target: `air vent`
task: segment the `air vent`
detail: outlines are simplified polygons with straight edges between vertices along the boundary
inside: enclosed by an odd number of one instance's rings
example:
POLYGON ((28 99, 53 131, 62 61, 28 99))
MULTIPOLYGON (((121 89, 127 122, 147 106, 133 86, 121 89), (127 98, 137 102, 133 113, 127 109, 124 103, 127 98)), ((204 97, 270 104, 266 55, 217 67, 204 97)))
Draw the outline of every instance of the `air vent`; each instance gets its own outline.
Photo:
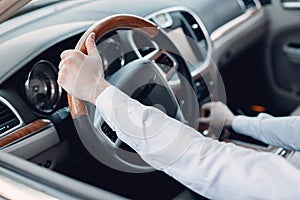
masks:
POLYGON ((1 99, 0 104, 0 136, 5 135, 3 134, 13 129, 21 124, 20 120, 18 118, 14 112, 6 105, 8 104, 4 104, 5 100, 1 99))
POLYGON ((246 10, 250 9, 251 8, 256 7, 256 4, 254 0, 242 0, 243 6, 244 4, 243 8, 246 10))
POLYGON ((102 125, 101 124, 101 129, 106 136, 114 143, 115 143, 118 138, 118 137, 115 131, 113 131, 109 125, 104 121, 102 125))
POLYGON ((200 26, 194 17, 189 13, 184 11, 183 13, 182 11, 182 14, 188 23, 196 37, 197 41, 198 42, 203 41, 201 40, 205 39, 204 33, 203 33, 201 28, 200 26))

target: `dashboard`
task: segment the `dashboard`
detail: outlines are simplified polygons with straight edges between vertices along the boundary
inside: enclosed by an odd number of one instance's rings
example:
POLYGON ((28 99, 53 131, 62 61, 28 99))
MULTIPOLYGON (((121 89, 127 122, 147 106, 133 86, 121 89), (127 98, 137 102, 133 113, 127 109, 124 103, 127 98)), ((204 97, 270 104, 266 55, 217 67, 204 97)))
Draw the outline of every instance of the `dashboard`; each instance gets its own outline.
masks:
MULTIPOLYGON (((268 21, 263 7, 269 1, 249 0, 207 0, 165 1, 153 0, 150 5, 147 1, 125 0, 115 0, 113 7, 110 0, 94 1, 90 0, 80 0, 76 1, 54 1, 48 5, 39 7, 39 3, 32 3, 33 7, 26 7, 10 19, 0 25, 0 58, 1 62, 0 79, 0 150, 8 152, 47 168, 55 169, 71 154, 70 145, 79 145, 76 131, 70 115, 67 94, 56 82, 61 52, 67 49, 73 49, 83 33, 92 25, 99 20, 112 15, 122 14, 135 15, 142 17, 157 25, 172 41, 185 61, 191 77, 191 84, 195 92, 198 106, 213 100, 226 101, 219 71, 224 66, 252 43, 264 37, 268 21)), ((135 31, 129 30, 117 30, 109 33, 99 40, 96 45, 101 56, 107 79, 133 61, 144 57, 161 48, 161 44, 147 38, 135 31)), ((247 138, 236 137, 223 137, 223 140, 261 151, 273 152, 288 159, 294 152, 272 147, 247 138)), ((167 76, 175 62, 169 55, 158 62, 161 72, 165 75, 169 86, 175 92, 180 88, 178 75, 167 76)), ((98 125, 99 130, 111 144, 132 151, 128 146, 121 144, 115 133, 104 121, 100 121, 98 125)), ((95 112, 95 108, 90 105, 91 112, 95 112)))
MULTIPOLYGON (((13 107, 16 118, 20 122, 15 126, 8 130, 4 131, 1 135, 3 141, 8 137, 12 138, 14 134, 14 130, 22 126, 30 124, 40 120, 48 122, 44 125, 54 130, 54 125, 51 121, 56 112, 68 106, 65 92, 60 87, 56 82, 57 76, 57 67, 60 60, 59 55, 63 50, 73 48, 83 32, 88 26, 92 25, 95 21, 85 21, 81 22, 71 22, 61 25, 54 25, 24 33, 20 36, 5 42, 0 46, 12 48, 11 42, 17 44, 20 48, 20 53, 16 54, 12 60, 6 59, 7 63, 2 64, 7 67, 1 71, 2 75, 2 86, 12 93, 8 95, 2 93, 14 106, 9 103, 9 107, 13 107), (41 34, 45 36, 36 41, 36 37, 41 34)), ((190 72, 198 75, 200 77, 194 76, 196 83, 198 101, 203 103, 210 99, 209 92, 204 80, 200 74, 205 70, 209 71, 204 76, 210 79, 214 72, 210 67, 209 55, 212 47, 210 42, 209 35, 202 22, 195 12, 188 8, 177 6, 171 7, 157 11, 145 17, 164 29, 166 33, 176 45, 182 55, 187 61, 190 72)), ((105 75, 108 77, 136 58, 145 56, 159 47, 159 45, 135 32, 121 31, 111 33, 100 40, 97 44, 98 49, 103 59, 103 65, 105 69, 105 75)), ((61 136, 56 134, 56 137, 49 138, 49 142, 41 141, 32 143, 29 148, 31 152, 37 150, 42 144, 43 148, 35 152, 37 154, 46 149, 58 143, 61 136)), ((15 142, 2 144, 2 147, 7 151, 12 151, 25 158, 34 157, 24 150, 24 145, 11 145, 15 142)), ((23 135, 16 140, 23 141, 28 137, 42 135, 46 128, 42 126, 29 133, 23 135), (42 132, 42 134, 36 134, 36 132, 42 132)), ((176 77, 168 81, 171 86, 176 88, 176 77)), ((2 58, 11 56, 4 53, 0 55, 2 58)), ((68 2, 59 7, 68 6, 68 2)), ((11 19, 18 21, 18 17, 11 19)), ((6 52, 11 55, 11 50, 6 52)), ((6 27, 5 22, 2 26, 6 27)))
MULTIPOLYGON (((57 69, 60 59, 60 54, 63 50, 74 48, 82 33, 96 21, 107 16, 119 13, 111 9, 108 1, 63 1, 52 5, 23 14, 19 14, 1 25, 1 43, 0 48, 5 50, 0 56, 3 66, 0 72, 0 79, 1 87, 0 94, 4 100, 2 101, 8 112, 12 113, 12 122, 3 121, 1 137, 1 141, 11 141, 3 143, 1 148, 25 158, 31 158, 45 150, 59 143, 64 133, 56 133, 53 119, 68 110, 66 94, 56 82, 57 76, 57 69), (30 132, 26 127, 40 122, 44 125, 38 126, 30 132), (97 10, 98 4, 107 9, 103 12, 97 10), (31 140, 36 137, 36 142, 25 142, 31 140), (47 132, 43 138, 39 136, 47 132), (20 126, 22 134, 18 136, 20 130, 20 126), (17 54, 15 47, 18 47, 17 54), (27 143, 33 144, 28 146, 27 143)), ((226 9, 221 13, 217 10, 213 12, 205 12, 206 6, 212 8, 213 1, 189 2, 181 3, 175 1, 157 2, 142 10, 126 7, 114 10, 119 12, 143 16, 160 27, 173 42, 186 62, 192 78, 199 105, 212 100, 222 100, 218 83, 218 69, 217 64, 227 62, 223 56, 228 54, 227 50, 236 51, 242 49, 243 44, 239 49, 229 48, 234 42, 230 35, 233 28, 251 20, 260 21, 255 27, 264 25, 263 14, 260 1, 245 1, 245 2, 229 0, 221 3, 226 9), (237 23, 232 22, 242 17, 246 19, 237 23), (222 14, 222 18, 217 16, 222 14)), ((143 57, 155 50, 160 48, 158 44, 133 31, 119 30, 104 37, 96 44, 102 57, 106 77, 108 77, 135 59, 143 57)), ((178 86, 178 76, 167 81, 174 91, 178 86)), ((261 36, 262 32, 256 35, 253 39, 261 36)), ((115 134, 109 137, 116 138, 115 134)), ((120 1, 118 5, 124 5, 120 1)))

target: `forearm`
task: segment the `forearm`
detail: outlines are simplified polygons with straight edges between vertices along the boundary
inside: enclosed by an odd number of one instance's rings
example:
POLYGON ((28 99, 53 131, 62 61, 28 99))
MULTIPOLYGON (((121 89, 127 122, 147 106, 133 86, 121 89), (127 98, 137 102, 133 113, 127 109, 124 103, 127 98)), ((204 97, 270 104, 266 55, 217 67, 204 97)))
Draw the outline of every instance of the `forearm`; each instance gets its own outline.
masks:
POLYGON ((271 145, 283 147, 289 149, 300 150, 300 117, 273 117, 269 115, 265 114, 261 114, 257 117, 237 116, 233 121, 232 127, 236 132, 241 133, 247 135, 271 145))
POLYGON ((270 154, 261 153, 241 148, 231 144, 221 143, 215 140, 204 137, 195 130, 175 120, 168 117, 156 109, 144 106, 128 97, 112 87, 108 87, 99 97, 96 102, 97 107, 106 121, 117 132, 118 137, 140 154, 143 159, 156 169, 162 170, 196 192, 209 198, 218 199, 224 199, 262 198, 291 198, 300 192, 300 178, 299 171, 281 158, 270 154), (280 183, 274 185, 274 180, 280 180, 280 183))
MULTIPOLYGON (((168 147, 173 147, 174 145, 179 149, 177 144, 182 142, 181 138, 182 134, 180 134, 181 130, 184 125, 173 119, 169 118, 162 112, 152 107, 145 106, 127 96, 111 85, 107 90, 105 94, 101 94, 97 100, 96 105, 101 115, 108 124, 116 131, 119 138, 130 146, 142 156, 146 161, 151 162, 151 165, 157 169, 161 169, 170 162, 172 162, 177 159, 177 155, 172 156, 169 151, 167 158, 160 158, 161 161, 157 164, 147 159, 151 159, 157 152, 156 159, 163 155, 167 155, 167 153, 161 153, 169 150, 168 147), (170 160, 172 161, 166 161, 166 159, 170 160)), ((186 137, 185 140, 192 140, 192 138, 186 137)), ((194 137, 196 135, 190 135, 190 137, 194 137)), ((186 149, 186 146, 181 147, 186 149)))

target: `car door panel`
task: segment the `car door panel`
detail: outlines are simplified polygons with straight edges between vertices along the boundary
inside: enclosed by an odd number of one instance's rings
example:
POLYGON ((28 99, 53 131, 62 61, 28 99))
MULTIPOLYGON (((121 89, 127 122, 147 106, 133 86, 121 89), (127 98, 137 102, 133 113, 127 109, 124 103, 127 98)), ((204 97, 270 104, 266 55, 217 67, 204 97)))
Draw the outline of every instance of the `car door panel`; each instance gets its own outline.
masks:
POLYGON ((266 60, 266 73, 270 84, 269 86, 271 98, 270 99, 273 108, 281 114, 287 114, 300 104, 300 80, 299 78, 300 72, 300 12, 299 7, 300 1, 296 0, 272 0, 272 4, 266 8, 270 20, 269 27, 269 33, 267 36, 267 49, 265 58, 266 60))

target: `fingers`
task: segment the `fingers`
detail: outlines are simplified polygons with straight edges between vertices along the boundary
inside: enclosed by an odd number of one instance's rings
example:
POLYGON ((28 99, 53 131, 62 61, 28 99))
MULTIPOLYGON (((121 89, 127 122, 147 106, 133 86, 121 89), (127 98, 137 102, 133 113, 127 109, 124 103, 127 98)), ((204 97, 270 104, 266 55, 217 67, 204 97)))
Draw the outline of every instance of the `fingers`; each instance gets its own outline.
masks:
POLYGON ((198 117, 198 122, 204 124, 209 124, 211 120, 210 118, 204 117, 200 117, 199 119, 198 117))
POLYGON ((80 51, 76 50, 66 50, 62 52, 60 56, 62 60, 63 60, 69 57, 73 57, 77 59, 84 59, 85 55, 80 51))
MULTIPOLYGON (((83 61, 86 57, 87 56, 80 51, 76 50, 66 50, 62 52, 60 56, 61 57, 61 61, 59 65, 59 69, 62 69, 63 67, 63 66, 75 64, 73 63, 79 63, 83 61)), ((87 51, 89 55, 95 55, 99 56, 97 46, 96 48, 95 41, 95 33, 91 33, 87 38, 86 41, 86 45, 87 51)))
POLYGON ((65 79, 63 78, 68 77, 74 77, 74 74, 76 74, 76 67, 77 66, 73 67, 72 68, 70 64, 65 64, 67 63, 63 60, 62 60, 59 65, 58 78, 58 83, 63 83, 65 79))
POLYGON ((65 73, 64 74, 63 69, 61 69, 60 71, 59 69, 58 76, 57 80, 58 84, 62 86, 62 85, 65 81, 64 75, 65 73))
POLYGON ((80 99, 94 103, 96 98, 101 92, 108 84, 99 83, 100 79, 105 83, 105 80, 103 74, 103 70, 101 65, 102 61, 97 48, 95 44, 95 34, 91 33, 87 38, 85 43, 88 55, 77 50, 67 50, 61 53, 61 61, 59 65, 58 82, 68 93, 80 99))
MULTIPOLYGON (((220 102, 209 102, 207 103, 206 103, 201 106, 200 113, 200 118, 198 119, 199 123, 208 124, 210 123, 212 119, 211 120, 212 114, 214 108, 215 112, 218 110, 220 110, 222 106, 221 106, 220 102)), ((218 116, 221 113, 217 113, 218 116)))
MULTIPOLYGON (((61 53, 61 60, 58 67, 59 69, 58 75, 58 79, 57 80, 60 85, 63 86, 67 79, 74 76, 74 72, 76 72, 76 68, 78 68, 78 63, 81 63, 84 58, 85 55, 81 52, 76 50, 66 50, 61 53)), ((66 89, 64 86, 63 88, 66 90, 66 89)))
POLYGON ((68 57, 75 57, 79 59, 83 58, 84 56, 85 55, 81 52, 77 50, 66 50, 62 52, 60 56, 62 60, 68 57))
POLYGON ((206 103, 202 105, 200 111, 200 115, 202 118, 205 117, 207 112, 210 111, 211 111, 212 105, 212 103, 206 103))
POLYGON ((72 55, 74 51, 75 50, 66 50, 62 52, 60 56, 62 60, 70 56, 72 56, 72 55))
POLYGON ((211 108, 212 104, 210 103, 206 103, 202 105, 200 111, 200 118, 198 118, 198 122, 204 124, 209 124, 211 119, 209 118, 211 117, 207 117, 207 112, 211 110, 211 108))
POLYGON ((58 84, 65 90, 68 92, 66 86, 65 88, 65 84, 67 80, 65 79, 69 78, 65 75, 67 74, 66 68, 62 68, 64 69, 59 70, 57 80, 58 84))
POLYGON ((98 55, 98 51, 97 47, 95 43, 95 33, 93 32, 87 37, 86 42, 86 46, 88 55, 98 55))

